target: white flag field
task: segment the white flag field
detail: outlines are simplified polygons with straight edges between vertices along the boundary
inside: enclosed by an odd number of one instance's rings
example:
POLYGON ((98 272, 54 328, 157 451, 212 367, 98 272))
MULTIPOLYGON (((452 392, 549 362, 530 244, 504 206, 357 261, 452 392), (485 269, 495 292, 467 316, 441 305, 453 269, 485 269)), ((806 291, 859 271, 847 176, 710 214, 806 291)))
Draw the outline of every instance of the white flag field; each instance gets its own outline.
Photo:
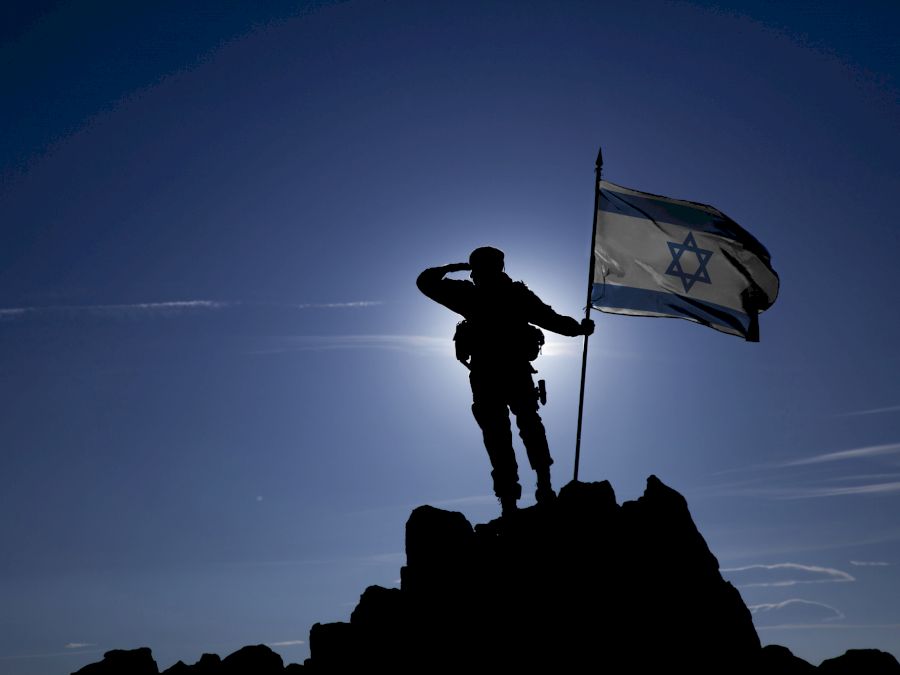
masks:
POLYGON ((600 311, 628 315, 684 318, 754 342, 759 340, 757 315, 772 305, 778 295, 779 279, 771 265, 769 252, 758 240, 723 213, 711 206, 647 193, 600 180, 590 306, 600 311))

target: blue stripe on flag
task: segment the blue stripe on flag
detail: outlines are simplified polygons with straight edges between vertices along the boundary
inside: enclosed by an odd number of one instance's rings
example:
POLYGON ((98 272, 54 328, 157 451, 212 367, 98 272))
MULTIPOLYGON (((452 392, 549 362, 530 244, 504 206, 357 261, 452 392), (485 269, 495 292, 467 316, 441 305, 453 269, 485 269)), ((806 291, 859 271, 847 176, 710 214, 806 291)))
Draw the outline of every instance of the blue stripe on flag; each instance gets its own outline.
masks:
POLYGON ((702 209, 654 198, 648 194, 644 196, 622 193, 607 189, 601 189, 604 199, 600 199, 600 210, 647 220, 664 222, 725 237, 740 242, 744 247, 762 260, 768 262, 770 258, 769 253, 761 243, 731 219, 720 213, 711 213, 702 209))
POLYGON ((717 304, 694 299, 671 293, 610 284, 593 284, 592 288, 591 305, 601 311, 609 310, 614 313, 616 309, 650 312, 678 318, 684 318, 753 340, 758 339, 751 335, 751 319, 747 314, 717 304))

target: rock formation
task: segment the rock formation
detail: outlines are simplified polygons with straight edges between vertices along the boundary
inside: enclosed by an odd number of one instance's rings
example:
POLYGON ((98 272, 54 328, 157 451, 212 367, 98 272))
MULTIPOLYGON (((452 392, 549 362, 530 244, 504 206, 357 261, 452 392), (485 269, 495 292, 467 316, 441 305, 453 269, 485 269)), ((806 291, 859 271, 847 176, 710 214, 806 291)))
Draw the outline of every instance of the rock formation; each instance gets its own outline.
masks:
MULTIPOLYGON (((815 672, 900 675, 900 666, 892 655, 876 650, 853 650, 816 668, 777 645, 762 648, 748 610, 737 590, 720 576, 717 562, 696 527, 683 497, 651 475, 642 498, 618 506, 610 483, 568 483, 553 504, 521 510, 512 517, 473 527, 462 514, 424 506, 413 510, 406 527, 407 565, 401 569, 401 588, 367 587, 349 621, 314 625, 310 633, 311 656, 304 665, 283 666, 281 658, 263 645, 244 648, 223 659, 207 654, 195 665, 176 664, 164 672, 173 675, 273 675, 277 673, 337 674, 366 672, 417 673, 460 673, 476 671, 530 673, 595 672, 599 673, 662 672, 799 675, 815 672)), ((116 651, 77 672, 82 675, 159 673, 148 648, 128 652, 116 651)))
POLYGON ((347 624, 314 625, 310 635, 311 659, 307 662, 312 672, 345 672, 362 668, 454 672, 475 668, 511 672, 566 672, 586 668, 624 672, 688 667, 692 672, 734 672, 759 657, 760 645, 750 614, 736 589, 719 575, 718 564, 693 523, 683 497, 651 475, 644 496, 618 507, 610 483, 569 483, 551 507, 524 509, 512 518, 473 528, 463 516, 425 506, 414 510, 407 524, 407 565, 401 570, 401 589, 368 588, 347 624))

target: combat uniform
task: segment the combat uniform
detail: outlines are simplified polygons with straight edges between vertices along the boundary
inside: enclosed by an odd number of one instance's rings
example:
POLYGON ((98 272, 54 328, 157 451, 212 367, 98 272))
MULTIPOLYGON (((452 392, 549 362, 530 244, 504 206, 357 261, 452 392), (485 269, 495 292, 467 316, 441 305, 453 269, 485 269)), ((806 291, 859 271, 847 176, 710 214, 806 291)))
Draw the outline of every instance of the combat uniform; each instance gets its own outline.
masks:
POLYGON ((425 295, 464 317, 470 346, 470 380, 473 396, 472 412, 483 433, 484 441, 491 462, 494 491, 498 498, 517 500, 521 493, 512 439, 509 411, 513 413, 532 468, 540 477, 545 476, 549 490, 549 468, 552 463, 544 427, 539 415, 531 362, 535 330, 529 323, 566 336, 584 335, 578 320, 558 314, 543 302, 521 282, 514 282, 504 273, 500 273, 496 282, 487 287, 477 286, 472 281, 447 279, 443 268, 429 268, 418 276, 417 285, 425 295))

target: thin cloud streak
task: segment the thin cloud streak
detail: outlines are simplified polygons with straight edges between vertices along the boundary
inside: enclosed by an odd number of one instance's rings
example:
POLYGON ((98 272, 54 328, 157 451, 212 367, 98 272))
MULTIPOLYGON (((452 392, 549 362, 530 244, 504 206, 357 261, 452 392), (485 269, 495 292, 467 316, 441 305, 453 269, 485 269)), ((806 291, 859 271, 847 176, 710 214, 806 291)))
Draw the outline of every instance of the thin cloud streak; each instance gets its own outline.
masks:
POLYGON ((288 641, 270 642, 266 643, 267 646, 272 647, 281 647, 294 646, 306 644, 305 640, 286 640, 288 641))
POLYGON ((888 483, 879 483, 845 487, 816 488, 812 488, 797 492, 794 495, 781 497, 785 499, 800 499, 855 495, 869 495, 888 494, 900 492, 900 482, 890 482, 888 483))
POLYGON ((756 631, 765 630, 790 629, 889 629, 895 629, 900 628, 900 624, 844 624, 823 623, 819 624, 783 624, 768 626, 756 626, 756 631))
POLYGON ((900 404, 892 406, 855 411, 839 414, 840 417, 859 416, 896 412, 900 412, 900 404))
POLYGON ((65 649, 81 649, 83 648, 97 646, 96 643, 88 643, 74 642, 70 642, 65 645, 65 649))
POLYGON ((863 561, 851 560, 849 564, 856 566, 876 567, 880 567, 891 566, 892 563, 880 561, 863 561))
MULTIPOLYGON (((754 497, 778 500, 795 500, 860 495, 885 495, 900 491, 900 481, 886 481, 848 486, 803 487, 799 486, 767 486, 753 487, 762 483, 764 479, 755 479, 746 481, 730 483, 698 490, 699 495, 707 497, 754 497)), ((831 479, 838 482, 882 478, 896 478, 900 474, 887 473, 882 475, 874 474, 851 476, 836 476, 831 479)))
POLYGON ((0 661, 11 660, 41 658, 57 657, 84 654, 93 654, 105 651, 101 649, 94 649, 74 650, 67 650, 69 651, 11 655, 0 656, 0 661))
POLYGON ((823 621, 836 621, 845 618, 845 615, 837 608, 824 603, 806 600, 798 598, 793 598, 777 603, 764 603, 748 606, 748 608, 753 615, 761 615, 769 612, 782 610, 799 606, 821 608, 832 612, 835 616, 823 618, 823 621))
MULTIPOLYGON (((446 337, 404 334, 360 334, 356 335, 301 335, 285 336, 268 340, 269 345, 248 352, 252 354, 276 354, 309 351, 324 351, 348 349, 374 349, 448 355, 452 355, 453 351, 452 340, 446 337)), ((542 351, 543 356, 551 357, 571 355, 577 353, 575 347, 562 341, 548 340, 542 351)))
POLYGON ((778 500, 794 500, 863 495, 885 495, 900 492, 900 482, 889 482, 843 487, 804 488, 767 488, 736 490, 731 492, 731 496, 763 497, 778 500))
POLYGON ((363 308, 382 305, 384 301, 353 301, 349 302, 323 303, 307 303, 284 305, 275 305, 280 306, 290 307, 298 309, 321 308, 363 308))
POLYGON ((169 315, 194 311, 215 310, 238 307, 270 307, 290 309, 346 309, 365 308, 382 305, 382 301, 374 300, 322 303, 262 303, 238 301, 223 301, 199 299, 155 302, 119 304, 75 305, 60 305, 0 308, 0 319, 12 320, 31 316, 59 314, 64 315, 80 314, 95 315, 132 315, 136 314, 169 315))
POLYGON ((475 495, 473 496, 455 498, 431 502, 431 505, 443 507, 448 506, 485 505, 494 505, 497 501, 497 497, 490 495, 475 495))
POLYGON ((773 581, 754 582, 745 584, 736 584, 742 587, 780 587, 812 583, 833 583, 852 582, 856 579, 847 572, 833 568, 785 562, 787 563, 763 564, 757 564, 738 567, 721 569, 721 573, 732 572, 745 572, 753 570, 778 571, 784 570, 794 572, 799 572, 817 575, 824 575, 824 578, 812 579, 788 579, 773 581))
POLYGON ((278 338, 273 346, 254 350, 250 354, 273 354, 309 351, 323 351, 347 349, 381 349, 385 350, 451 354, 452 346, 447 339, 420 335, 334 335, 330 336, 293 336, 278 338))
POLYGON ((882 473, 859 474, 843 476, 833 476, 831 480, 843 482, 851 482, 866 481, 879 480, 883 481, 889 478, 900 478, 900 472, 880 472, 882 473))
POLYGON ((207 300, 181 300, 174 301, 122 304, 76 305, 41 306, 0 309, 0 316, 13 317, 23 317, 28 315, 49 314, 83 314, 120 314, 143 313, 174 313, 193 310, 218 309, 231 306, 236 303, 207 300))
POLYGON ((406 559, 406 554, 404 550, 395 552, 369 555, 358 558, 359 562, 363 564, 373 565, 392 564, 402 564, 406 559))
POLYGON ((784 467, 801 466, 829 462, 863 458, 888 454, 893 454, 900 453, 900 443, 892 443, 880 445, 862 447, 841 451, 817 455, 812 457, 787 462, 777 465, 784 467))

